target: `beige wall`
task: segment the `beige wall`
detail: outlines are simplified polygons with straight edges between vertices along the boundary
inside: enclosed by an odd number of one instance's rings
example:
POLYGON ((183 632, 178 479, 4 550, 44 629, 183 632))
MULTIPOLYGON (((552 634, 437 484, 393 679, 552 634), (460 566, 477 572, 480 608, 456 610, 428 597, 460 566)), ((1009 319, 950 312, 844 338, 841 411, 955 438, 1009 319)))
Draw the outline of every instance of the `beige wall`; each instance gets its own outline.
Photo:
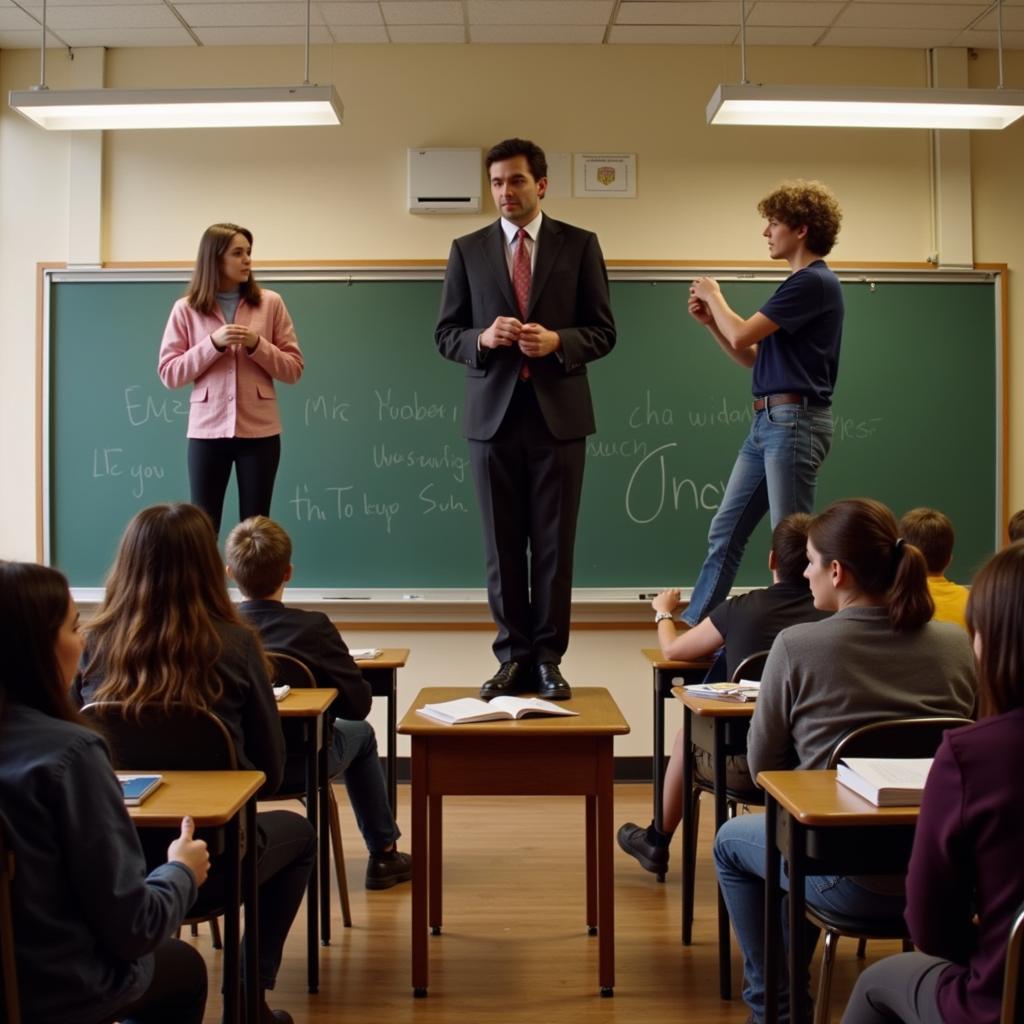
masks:
MULTIPOLYGON (((734 49, 702 47, 568 47, 340 46, 314 49, 312 79, 334 82, 346 105, 346 124, 340 129, 107 133, 104 141, 103 260, 190 260, 203 227, 216 220, 236 220, 254 228, 257 260, 444 258, 452 235, 473 229, 491 216, 412 216, 405 211, 405 151, 408 146, 481 145, 513 133, 533 136, 550 151, 634 151, 639 161, 636 201, 551 200, 550 213, 597 230, 608 259, 764 259, 756 201, 776 180, 789 176, 821 177, 832 185, 845 207, 845 225, 834 258, 845 261, 924 261, 934 247, 930 215, 929 140, 926 132, 707 128, 703 108, 716 82, 738 79, 738 55, 734 49)), ((0 503, 0 556, 30 558, 35 554, 34 377, 35 263, 65 260, 68 234, 68 139, 31 127, 4 105, 0 111, 0 332, 4 371, 0 378, 0 463, 4 468, 4 501, 0 503)), ((300 48, 116 50, 107 54, 107 87, 295 83, 303 74, 300 48)), ((971 144, 975 259, 1024 267, 1024 197, 1019 182, 1024 156, 1024 124, 1000 133, 974 133, 971 144)), ((755 48, 748 55, 751 79, 772 82, 925 85, 926 61, 920 52, 755 48)), ((621 754, 649 752, 648 676, 634 651, 645 635, 580 633, 567 663, 578 679, 609 671, 637 732, 618 747, 621 754)), ((412 634, 403 641, 420 651, 403 686, 476 678, 488 663, 482 634, 463 637, 483 652, 452 661, 452 645, 412 634)), ((1024 394, 1024 293, 1014 272, 1011 281, 1011 371, 1014 395, 1024 394)), ((38 75, 38 55, 28 50, 0 53, 1 90, 31 87, 38 75)), ((1009 493, 1012 507, 1024 506, 1024 412, 1013 412, 1009 493)), ((58 88, 70 78, 67 55, 55 50, 48 61, 48 84, 58 88)), ((970 65, 972 85, 995 85, 992 55, 984 54, 970 65)), ((1024 82, 1024 54, 1009 53, 1006 76, 1010 85, 1024 82)))

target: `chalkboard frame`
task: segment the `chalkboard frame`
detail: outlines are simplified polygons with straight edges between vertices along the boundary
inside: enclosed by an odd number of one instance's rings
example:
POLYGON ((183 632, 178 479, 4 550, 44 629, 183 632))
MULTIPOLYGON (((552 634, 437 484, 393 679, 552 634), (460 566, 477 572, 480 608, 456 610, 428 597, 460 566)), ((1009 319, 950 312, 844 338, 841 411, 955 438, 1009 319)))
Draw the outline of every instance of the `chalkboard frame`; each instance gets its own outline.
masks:
MULTIPOLYGON (((37 339, 37 553, 41 561, 51 565, 52 473, 54 456, 51 445, 51 355, 50 306, 53 286, 67 282, 182 282, 183 288, 190 275, 191 264, 124 264, 93 268, 71 268, 57 264, 39 264, 37 339)), ((962 282, 993 284, 995 371, 993 398, 996 409, 996 442, 993 539, 996 547, 1002 542, 1007 514, 1008 434, 1007 321, 1007 266, 987 263, 972 270, 925 269, 916 265, 832 265, 843 282, 876 282, 944 284, 962 282)), ((367 281, 440 280, 444 273, 444 261, 412 260, 404 261, 355 261, 342 264, 276 263, 258 266, 258 279, 269 286, 282 281, 367 281)), ((609 278, 614 281, 681 282, 707 273, 726 283, 732 281, 780 282, 788 273, 767 265, 736 263, 730 265, 687 261, 608 261, 609 278)), ((418 604, 479 604, 486 599, 482 588, 420 588, 412 596, 400 588, 359 588, 355 591, 319 587, 289 589, 289 599, 312 605, 336 601, 400 603, 415 599, 418 604)), ((609 604, 636 602, 649 587, 592 587, 574 589, 574 602, 609 604)), ((75 587, 75 594, 85 600, 100 599, 101 587, 75 587)))

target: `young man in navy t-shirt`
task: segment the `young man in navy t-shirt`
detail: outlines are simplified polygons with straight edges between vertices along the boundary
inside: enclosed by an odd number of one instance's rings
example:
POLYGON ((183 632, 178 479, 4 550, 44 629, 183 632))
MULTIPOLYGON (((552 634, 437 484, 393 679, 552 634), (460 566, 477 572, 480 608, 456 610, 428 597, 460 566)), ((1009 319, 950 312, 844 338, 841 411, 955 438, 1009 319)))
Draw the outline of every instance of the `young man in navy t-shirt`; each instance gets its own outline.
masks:
POLYGON ((692 283, 688 308, 692 317, 707 328, 725 353, 740 365, 753 369, 754 418, 748 436, 740 449, 719 508, 709 529, 709 549, 681 623, 692 627, 728 595, 750 535, 767 510, 773 527, 787 514, 813 511, 817 472, 831 445, 833 425, 830 408, 838 367, 844 309, 840 283, 823 259, 832 249, 840 227, 841 212, 833 194, 819 182, 797 181, 784 184, 760 201, 758 209, 767 222, 764 232, 772 259, 786 260, 792 272, 760 310, 745 319, 730 308, 714 278, 700 277, 692 283))

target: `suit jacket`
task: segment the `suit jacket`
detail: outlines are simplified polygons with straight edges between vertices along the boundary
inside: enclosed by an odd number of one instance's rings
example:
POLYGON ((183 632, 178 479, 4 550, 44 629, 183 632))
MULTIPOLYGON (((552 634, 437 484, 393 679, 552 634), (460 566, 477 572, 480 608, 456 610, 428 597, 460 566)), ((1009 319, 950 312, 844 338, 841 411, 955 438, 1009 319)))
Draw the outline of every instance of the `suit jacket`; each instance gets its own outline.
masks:
MULTIPOLYGON (((526 320, 559 332, 561 351, 530 362, 531 379, 539 405, 549 430, 559 440, 578 439, 596 431, 586 364, 607 354, 615 345, 616 331, 609 301, 607 274, 596 234, 545 216, 541 224, 526 320)), ((435 338, 440 354, 467 367, 463 427, 466 438, 489 441, 502 423, 518 377, 522 356, 515 346, 478 351, 477 338, 499 316, 520 317, 505 256, 506 240, 499 221, 453 242, 448 262, 435 338)))
POLYGON ((239 605, 240 614, 258 631, 266 649, 288 654, 302 661, 310 668, 319 686, 337 688, 338 696, 330 707, 330 716, 353 720, 365 719, 370 709, 372 698, 370 687, 359 671, 337 629, 323 613, 287 607, 282 602, 266 600, 246 600, 239 605))

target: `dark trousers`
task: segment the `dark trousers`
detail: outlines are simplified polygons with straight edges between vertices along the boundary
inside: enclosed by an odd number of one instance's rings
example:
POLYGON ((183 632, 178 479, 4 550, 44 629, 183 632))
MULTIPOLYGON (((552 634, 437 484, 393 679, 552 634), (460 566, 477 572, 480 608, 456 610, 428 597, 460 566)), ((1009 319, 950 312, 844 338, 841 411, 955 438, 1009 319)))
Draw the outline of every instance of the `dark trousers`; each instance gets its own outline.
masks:
POLYGON ((202 956, 191 946, 176 939, 165 939, 154 952, 155 963, 153 977, 147 990, 136 1000, 118 1011, 118 1019, 125 1024, 202 1024, 207 997, 207 970, 202 956))
POLYGON ((215 530, 219 533, 225 495, 232 468, 235 468, 239 499, 240 521, 255 515, 270 515, 273 488, 280 459, 280 435, 260 438, 239 438, 189 439, 187 457, 191 502, 206 511, 213 521, 215 530))
POLYGON ((574 546, 585 459, 585 439, 558 440, 548 430, 530 381, 519 381, 500 429, 489 441, 469 440, 470 458, 483 523, 489 607, 498 629, 493 648, 498 661, 521 660, 558 663, 568 647, 574 546))

